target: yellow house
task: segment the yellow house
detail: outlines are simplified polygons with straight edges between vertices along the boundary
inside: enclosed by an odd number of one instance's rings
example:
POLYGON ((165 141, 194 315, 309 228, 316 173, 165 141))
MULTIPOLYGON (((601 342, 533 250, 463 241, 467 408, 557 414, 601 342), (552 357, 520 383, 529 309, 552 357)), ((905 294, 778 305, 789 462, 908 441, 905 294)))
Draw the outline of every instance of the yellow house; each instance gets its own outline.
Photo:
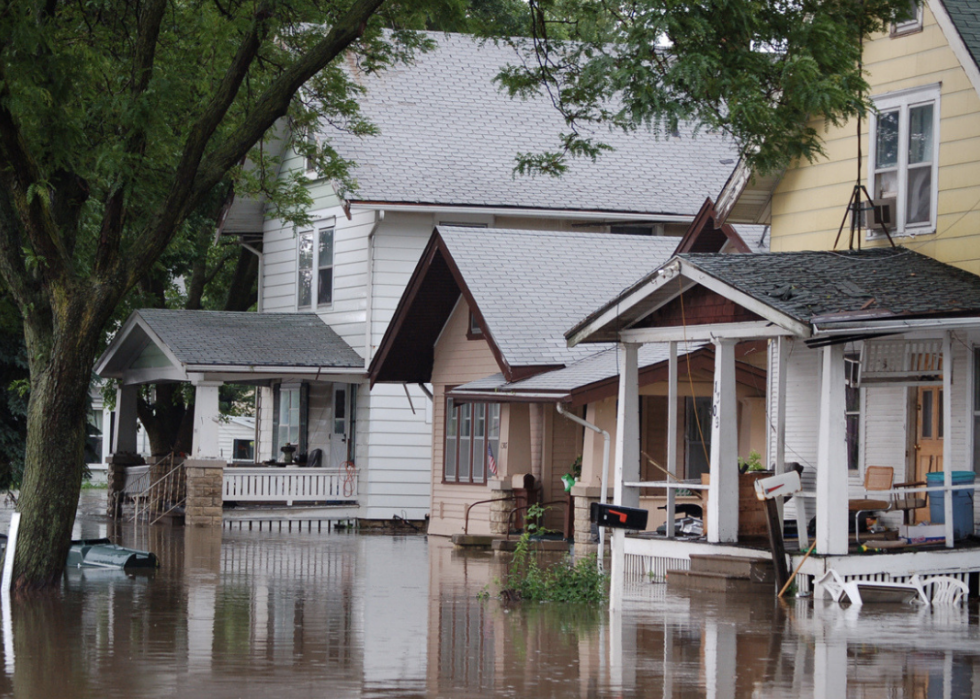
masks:
MULTIPOLYGON (((891 202, 894 220, 889 231, 895 243, 974 273, 980 273, 980 30, 980 4, 973 0, 925 0, 912 20, 866 39, 862 58, 876 111, 864 120, 834 127, 815 117, 813 126, 824 133, 826 157, 814 163, 796 163, 775 176, 759 177, 740 166, 719 197, 718 210, 731 223, 771 223, 771 251, 831 250, 841 227, 855 183, 864 185, 873 200, 891 202)), ((864 247, 889 245, 881 231, 862 230, 854 245, 864 247)), ((849 218, 835 248, 848 249, 849 218)))

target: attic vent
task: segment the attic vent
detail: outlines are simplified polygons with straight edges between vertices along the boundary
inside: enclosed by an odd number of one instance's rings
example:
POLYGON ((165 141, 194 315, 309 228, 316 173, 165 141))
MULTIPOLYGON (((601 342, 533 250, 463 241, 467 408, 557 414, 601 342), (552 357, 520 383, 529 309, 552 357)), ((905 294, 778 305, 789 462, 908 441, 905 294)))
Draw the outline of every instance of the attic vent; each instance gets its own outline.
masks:
POLYGON ((880 383, 897 383, 937 381, 942 379, 942 340, 881 340, 865 342, 862 359, 861 380, 862 385, 880 383))

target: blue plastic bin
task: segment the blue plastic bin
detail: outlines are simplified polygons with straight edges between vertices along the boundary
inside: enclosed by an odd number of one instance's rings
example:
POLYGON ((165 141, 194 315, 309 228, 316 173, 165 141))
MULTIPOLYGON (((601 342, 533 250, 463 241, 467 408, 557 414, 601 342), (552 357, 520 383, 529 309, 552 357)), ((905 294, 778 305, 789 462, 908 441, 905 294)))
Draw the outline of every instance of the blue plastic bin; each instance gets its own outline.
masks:
MULTIPOLYGON (((961 539, 973 534, 974 528, 974 491, 970 490, 952 490, 954 539, 961 539)), ((932 524, 945 524, 944 496, 945 492, 929 492, 930 516, 932 524)), ((967 471, 953 471, 951 475, 953 486, 972 484, 975 480, 975 472, 967 471)), ((944 484, 944 472, 939 472, 927 473, 927 484, 929 488, 940 487, 944 484)))

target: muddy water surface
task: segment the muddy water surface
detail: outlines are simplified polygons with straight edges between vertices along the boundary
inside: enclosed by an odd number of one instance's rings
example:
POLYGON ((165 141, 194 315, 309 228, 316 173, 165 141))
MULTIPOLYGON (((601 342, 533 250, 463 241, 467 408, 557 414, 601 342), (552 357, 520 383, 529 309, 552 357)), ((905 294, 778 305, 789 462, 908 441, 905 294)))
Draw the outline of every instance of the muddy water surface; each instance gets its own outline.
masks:
POLYGON ((980 643, 975 606, 964 612, 867 605, 862 611, 800 601, 780 606, 768 598, 678 595, 654 584, 633 588, 626 613, 611 618, 604 611, 547 605, 513 606, 478 599, 478 593, 503 575, 505 563, 487 554, 459 554, 439 538, 322 532, 210 531, 124 526, 114 530, 98 513, 104 493, 87 491, 75 533, 86 538, 106 534, 125 545, 154 550, 162 567, 151 576, 129 576, 116 571, 69 571, 61 597, 16 603, 4 619, 0 695, 30 698, 172 697, 214 699, 229 697, 603 697, 610 696, 744 698, 793 697, 930 698, 980 697, 980 643))

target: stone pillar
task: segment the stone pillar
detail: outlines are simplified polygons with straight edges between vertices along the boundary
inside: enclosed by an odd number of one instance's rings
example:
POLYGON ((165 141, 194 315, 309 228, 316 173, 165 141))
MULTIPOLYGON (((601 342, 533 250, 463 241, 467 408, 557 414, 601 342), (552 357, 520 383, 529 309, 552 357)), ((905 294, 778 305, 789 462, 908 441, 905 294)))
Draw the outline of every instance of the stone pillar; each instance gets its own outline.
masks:
POLYGON ((514 501, 509 499, 513 493, 511 482, 502 480, 492 479, 487 483, 490 491, 490 497, 494 500, 490 504, 490 513, 489 518, 491 535, 507 535, 508 517, 515 505, 514 501))
POLYGON ((126 478, 126 470, 128 466, 140 465, 144 464, 143 458, 134 453, 117 453, 109 456, 106 461, 108 467, 107 478, 108 485, 107 498, 107 516, 114 518, 121 516, 122 494, 126 478))
POLYGON ((185 522, 187 526, 222 526, 223 486, 223 473, 225 462, 214 459, 189 459, 184 462, 186 480, 187 496, 185 514, 185 522))
POLYGON ((574 540, 573 555, 576 560, 596 556, 598 549, 598 529, 594 530, 590 517, 591 504, 600 501, 601 487, 599 486, 576 483, 572 488, 571 493, 574 497, 574 540))

